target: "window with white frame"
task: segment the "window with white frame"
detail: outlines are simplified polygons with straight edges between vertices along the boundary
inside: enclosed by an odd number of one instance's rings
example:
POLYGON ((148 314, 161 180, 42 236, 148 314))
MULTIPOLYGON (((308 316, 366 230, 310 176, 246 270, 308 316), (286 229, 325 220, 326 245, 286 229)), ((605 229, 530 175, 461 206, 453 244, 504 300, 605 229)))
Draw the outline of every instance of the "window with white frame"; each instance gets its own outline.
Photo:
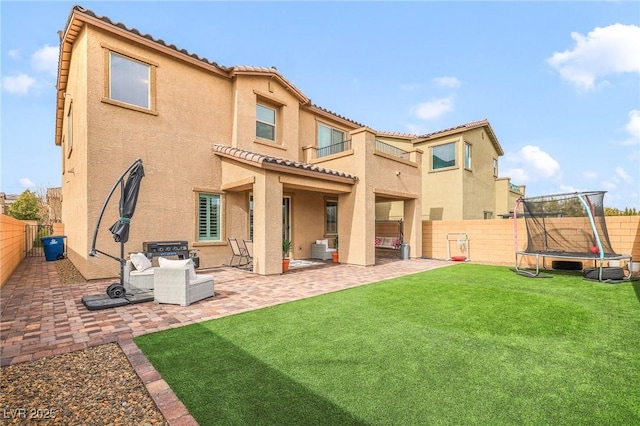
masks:
POLYGON ((108 95, 109 99, 146 109, 151 109, 151 67, 150 65, 114 52, 109 52, 109 91, 108 95))
POLYGON ((498 160, 494 158, 493 161, 493 173, 494 177, 497 177, 498 175, 498 160))
POLYGON ((325 235, 337 235, 338 231, 338 204, 336 200, 325 200, 325 235))
POLYGON ((256 137, 272 141, 276 141, 276 110, 272 108, 260 104, 256 104, 256 137))
POLYGON ((432 170, 436 170, 444 168, 454 167, 456 164, 456 160, 455 149, 457 143, 453 142, 433 147, 432 150, 432 170))
POLYGON ((221 196, 218 194, 214 194, 198 193, 198 241, 221 241, 221 196))
POLYGON ((472 148, 471 144, 467 143, 465 143, 465 168, 467 169, 471 169, 472 161, 472 148))

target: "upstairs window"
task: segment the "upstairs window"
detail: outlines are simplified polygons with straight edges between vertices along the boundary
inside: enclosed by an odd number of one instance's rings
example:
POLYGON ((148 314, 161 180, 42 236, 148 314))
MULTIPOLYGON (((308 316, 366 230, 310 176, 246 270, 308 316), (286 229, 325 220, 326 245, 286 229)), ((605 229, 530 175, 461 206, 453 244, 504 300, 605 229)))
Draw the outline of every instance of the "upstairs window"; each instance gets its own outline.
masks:
POLYGON ((456 165, 455 150, 456 143, 452 142, 444 145, 436 146, 432 148, 432 170, 436 170, 446 168, 453 167, 456 165))
POLYGON ((256 110, 256 137, 272 141, 276 141, 276 110, 257 103, 256 110))
POLYGON ((109 91, 108 95, 109 99, 146 109, 151 109, 151 66, 147 64, 113 52, 109 52, 109 91))
POLYGON ((467 143, 465 143, 465 168, 467 169, 471 169, 472 152, 472 148, 471 144, 467 143))
POLYGON ((221 241, 221 196, 217 194, 208 194, 200 193, 198 196, 198 241, 221 241))
POLYGON ((494 158, 493 161, 493 173, 494 177, 498 177, 498 160, 494 158))
POLYGON ((328 126, 323 124, 318 124, 318 148, 324 148, 333 145, 339 144, 345 140, 345 133, 342 131, 328 126))

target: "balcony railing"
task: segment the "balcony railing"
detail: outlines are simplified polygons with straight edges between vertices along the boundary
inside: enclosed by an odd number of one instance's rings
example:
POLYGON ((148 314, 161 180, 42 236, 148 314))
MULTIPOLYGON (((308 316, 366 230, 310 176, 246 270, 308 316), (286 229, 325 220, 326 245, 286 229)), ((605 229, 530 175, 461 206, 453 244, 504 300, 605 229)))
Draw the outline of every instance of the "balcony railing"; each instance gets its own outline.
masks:
POLYGON ((521 187, 518 185, 514 185, 516 184, 509 183, 509 190, 513 192, 521 193, 521 187))
POLYGON ((351 149, 351 140, 347 140, 337 143, 318 149, 316 154, 317 158, 325 157, 331 155, 343 152, 351 149))
POLYGON ((406 151, 389 144, 388 144, 376 139, 375 144, 375 150, 386 154, 395 157, 406 160, 410 159, 409 152, 406 151))

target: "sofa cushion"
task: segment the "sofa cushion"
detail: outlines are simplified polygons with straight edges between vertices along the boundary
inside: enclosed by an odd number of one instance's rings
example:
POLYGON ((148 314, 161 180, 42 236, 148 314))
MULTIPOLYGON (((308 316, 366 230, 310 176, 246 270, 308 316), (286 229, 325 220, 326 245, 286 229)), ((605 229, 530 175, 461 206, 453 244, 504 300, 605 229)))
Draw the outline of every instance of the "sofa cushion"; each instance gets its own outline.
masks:
POLYGON ((175 260, 167 259, 163 257, 159 257, 158 260, 159 267, 163 268, 178 269, 182 269, 189 268, 189 279, 195 279, 197 278, 195 270, 195 266, 191 258, 185 259, 175 260))
POLYGON ((133 253, 130 255, 130 259, 136 270, 142 272, 152 267, 152 264, 146 256, 145 254, 141 253, 133 253))
POLYGON ((316 240, 316 244, 328 246, 328 239, 318 239, 320 240, 316 240))

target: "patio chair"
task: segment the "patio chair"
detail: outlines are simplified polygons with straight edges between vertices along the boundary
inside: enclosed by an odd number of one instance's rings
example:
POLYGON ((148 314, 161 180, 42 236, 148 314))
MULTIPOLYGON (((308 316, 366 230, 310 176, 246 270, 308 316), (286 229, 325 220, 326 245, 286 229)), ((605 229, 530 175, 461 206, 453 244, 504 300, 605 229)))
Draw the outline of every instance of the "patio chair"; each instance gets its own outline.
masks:
POLYGON ((196 274, 190 259, 185 261, 177 261, 165 260, 159 267, 155 269, 153 277, 154 281, 154 303, 176 304, 185 306, 203 299, 214 296, 214 276, 207 274, 196 274))
POLYGON ((245 266, 249 260, 247 250, 245 246, 241 248, 239 244, 235 238, 228 238, 229 245, 232 251, 232 257, 229 263, 229 266, 236 267, 245 266), (238 257, 238 264, 234 265, 234 259, 238 257), (241 263, 244 258, 246 261, 245 263, 241 263))
POLYGON ((311 258, 324 260, 328 260, 332 259, 332 253, 338 251, 334 248, 329 248, 328 245, 329 244, 327 239, 323 239, 321 240, 317 240, 311 244, 311 258))
POLYGON ((253 241, 251 240, 243 240, 245 251, 247 258, 247 264, 244 266, 248 269, 252 269, 253 267, 253 241))

